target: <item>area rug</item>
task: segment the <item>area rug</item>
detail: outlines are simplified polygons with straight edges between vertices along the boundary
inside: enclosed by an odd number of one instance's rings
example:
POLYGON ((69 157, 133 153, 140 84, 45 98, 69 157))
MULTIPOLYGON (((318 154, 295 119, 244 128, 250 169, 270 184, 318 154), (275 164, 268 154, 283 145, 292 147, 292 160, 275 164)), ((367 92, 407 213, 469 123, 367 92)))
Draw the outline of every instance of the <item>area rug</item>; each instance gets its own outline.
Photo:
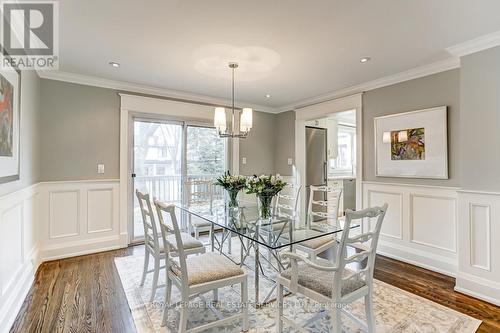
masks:
MULTIPOLYGON (((376 332, 390 333, 464 333, 475 332, 481 323, 481 321, 410 293, 375 279, 374 286, 374 311, 376 319, 376 332)), ((143 252, 136 253, 132 256, 116 258, 115 262, 138 333, 161 332, 176 332, 180 313, 175 307, 169 311, 168 323, 166 327, 161 326, 163 310, 164 288, 159 289, 153 302, 149 302, 152 274, 148 274, 144 287, 139 287, 143 262, 143 252)), ((238 286, 219 289, 219 302, 213 305, 211 292, 192 300, 189 305, 188 329, 213 320, 221 316, 226 316, 241 310, 234 304, 239 304, 240 297, 238 286)), ((328 313, 320 305, 301 296, 290 295, 285 298, 285 316, 304 327, 308 332, 330 332, 330 323, 328 313)), ((276 302, 271 303, 257 309, 250 305, 250 332, 276 332, 275 324, 276 302)), ((362 299, 348 306, 348 311, 365 322, 364 304, 362 299)), ((344 332, 363 332, 359 325, 343 314, 342 321, 344 332)), ((240 332, 240 322, 209 330, 206 332, 240 332)), ((249 301, 254 302, 253 270, 246 269, 249 275, 249 301)), ((263 294, 272 289, 272 282, 262 279, 260 288, 263 294)), ((172 292, 172 302, 180 302, 180 294, 174 285, 172 292)), ((164 270, 160 276, 160 283, 164 284, 164 270)), ((294 332, 294 330, 285 326, 284 332, 294 332)))

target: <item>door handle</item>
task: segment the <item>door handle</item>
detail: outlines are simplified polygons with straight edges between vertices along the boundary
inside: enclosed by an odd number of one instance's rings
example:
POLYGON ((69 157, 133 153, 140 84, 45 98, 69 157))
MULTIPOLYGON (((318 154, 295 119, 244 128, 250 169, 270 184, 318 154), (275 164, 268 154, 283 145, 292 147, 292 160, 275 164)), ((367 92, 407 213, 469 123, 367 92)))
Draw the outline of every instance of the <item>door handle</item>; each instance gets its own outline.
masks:
POLYGON ((323 170, 324 172, 324 180, 326 183, 327 179, 327 175, 328 171, 327 170, 328 162, 324 162, 323 170))
POLYGON ((136 178, 136 174, 134 173, 133 172, 131 176, 133 177, 131 178, 136 178))

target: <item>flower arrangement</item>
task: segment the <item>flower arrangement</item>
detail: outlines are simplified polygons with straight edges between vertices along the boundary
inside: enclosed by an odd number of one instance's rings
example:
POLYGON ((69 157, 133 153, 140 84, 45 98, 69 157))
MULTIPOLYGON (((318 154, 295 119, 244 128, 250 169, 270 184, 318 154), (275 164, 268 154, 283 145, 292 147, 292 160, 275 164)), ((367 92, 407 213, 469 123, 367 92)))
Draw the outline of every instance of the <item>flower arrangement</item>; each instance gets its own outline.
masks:
POLYGON ((237 196, 239 191, 245 188, 247 181, 246 177, 238 175, 231 175, 229 171, 228 171, 221 176, 217 178, 214 184, 215 185, 223 187, 228 193, 229 197, 229 207, 238 207, 237 196))
POLYGON ((266 219, 271 218, 271 205, 273 197, 277 195, 287 184, 287 183, 283 181, 279 175, 275 176, 272 175, 268 176, 264 175, 258 176, 254 175, 252 178, 247 181, 246 190, 247 188, 247 194, 256 194, 260 201, 260 212, 261 218, 266 219))

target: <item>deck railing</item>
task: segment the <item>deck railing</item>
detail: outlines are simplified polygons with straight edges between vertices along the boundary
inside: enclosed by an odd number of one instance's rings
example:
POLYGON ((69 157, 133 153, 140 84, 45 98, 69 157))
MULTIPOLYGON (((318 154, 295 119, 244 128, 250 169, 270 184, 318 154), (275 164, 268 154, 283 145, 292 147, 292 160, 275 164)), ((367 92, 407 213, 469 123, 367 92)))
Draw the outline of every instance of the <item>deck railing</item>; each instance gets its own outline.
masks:
MULTIPOLYGON (((135 188, 142 192, 149 193, 151 197, 167 202, 182 202, 182 177, 180 176, 138 176, 134 178, 135 188)), ((193 175, 187 176, 187 181, 198 180, 214 180, 218 175, 208 175, 204 174, 202 175, 193 175)), ((223 193, 223 189, 218 186, 213 186, 214 196, 218 197, 222 197, 223 193)))

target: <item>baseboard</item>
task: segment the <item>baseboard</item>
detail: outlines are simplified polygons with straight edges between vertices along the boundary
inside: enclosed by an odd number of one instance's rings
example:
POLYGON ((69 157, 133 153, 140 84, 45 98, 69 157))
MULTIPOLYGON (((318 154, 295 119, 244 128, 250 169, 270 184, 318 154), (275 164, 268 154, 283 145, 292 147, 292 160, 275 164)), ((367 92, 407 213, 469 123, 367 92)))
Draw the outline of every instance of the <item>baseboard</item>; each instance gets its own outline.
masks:
POLYGON ((0 310, 0 333, 5 333, 9 332, 33 284, 40 262, 38 259, 39 255, 37 248, 34 248, 26 261, 19 279, 17 279, 15 285, 9 288, 9 293, 3 302, 3 306, 0 310))
POLYGON ((122 234, 118 236, 103 237, 101 238, 85 240, 76 242, 67 242, 53 246, 43 248, 41 255, 41 260, 42 262, 67 258, 102 252, 125 248, 127 247, 127 234, 122 234))
POLYGON ((420 267, 442 274, 453 277, 456 277, 457 273, 457 264, 454 259, 439 256, 434 253, 429 253, 414 249, 387 243, 383 242, 379 242, 377 253, 384 256, 420 267))
POLYGON ((493 281, 488 280, 474 276, 461 272, 457 273, 456 285, 454 290, 472 297, 480 299, 498 306, 500 306, 500 283, 493 281))

